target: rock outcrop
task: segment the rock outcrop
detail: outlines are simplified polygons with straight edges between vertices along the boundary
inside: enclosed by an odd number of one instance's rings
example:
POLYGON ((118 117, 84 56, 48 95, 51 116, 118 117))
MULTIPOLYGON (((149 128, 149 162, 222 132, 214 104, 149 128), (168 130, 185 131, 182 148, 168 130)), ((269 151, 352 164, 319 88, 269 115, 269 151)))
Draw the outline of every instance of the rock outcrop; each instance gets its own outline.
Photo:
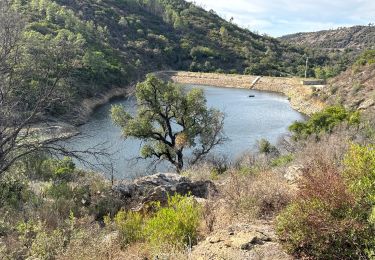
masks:
POLYGON ((177 174, 171 173, 161 173, 153 175, 140 178, 133 181, 123 181, 114 185, 112 189, 115 196, 122 200, 127 209, 140 210, 144 209, 144 206, 157 201, 161 203, 162 205, 167 203, 169 196, 176 194, 186 195, 189 194, 198 198, 207 198, 212 194, 217 192, 215 185, 210 181, 198 181, 194 182, 187 178, 177 174))
POLYGON ((237 260, 254 259, 293 259, 287 254, 286 254, 279 244, 271 223, 266 222, 252 225, 242 224, 231 226, 226 229, 220 230, 212 234, 192 249, 192 259, 202 260, 211 259, 233 259, 237 260))

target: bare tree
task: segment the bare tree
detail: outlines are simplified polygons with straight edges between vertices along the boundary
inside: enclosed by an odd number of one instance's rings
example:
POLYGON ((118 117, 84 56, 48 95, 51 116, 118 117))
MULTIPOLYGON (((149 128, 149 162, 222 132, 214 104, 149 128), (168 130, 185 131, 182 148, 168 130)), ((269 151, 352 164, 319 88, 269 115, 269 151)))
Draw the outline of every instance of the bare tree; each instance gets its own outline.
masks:
POLYGON ((82 36, 74 34, 66 30, 61 30, 55 35, 45 35, 35 32, 24 30, 24 21, 20 14, 14 11, 6 0, 0 0, 0 176, 16 162, 28 154, 39 151, 46 151, 52 154, 61 154, 73 157, 80 157, 88 154, 96 157, 106 153, 102 150, 91 149, 84 151, 69 151, 59 142, 67 137, 56 135, 46 139, 38 135, 33 129, 32 125, 37 122, 48 122, 48 116, 56 105, 63 105, 70 102, 69 79, 72 69, 79 65, 79 58, 82 53, 84 42, 82 36))

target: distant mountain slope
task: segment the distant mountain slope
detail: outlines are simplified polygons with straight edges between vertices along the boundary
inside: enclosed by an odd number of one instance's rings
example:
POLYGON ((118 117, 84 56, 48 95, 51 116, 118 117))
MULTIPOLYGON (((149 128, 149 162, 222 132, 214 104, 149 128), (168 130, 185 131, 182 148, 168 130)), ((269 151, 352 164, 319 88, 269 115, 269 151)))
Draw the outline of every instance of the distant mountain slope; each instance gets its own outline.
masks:
POLYGON ((316 32, 298 33, 284 36, 280 37, 280 40, 286 43, 302 46, 313 48, 341 49, 347 49, 362 50, 371 48, 375 48, 375 25, 370 25, 368 26, 356 26, 344 28, 340 28, 332 30, 325 30, 316 32))

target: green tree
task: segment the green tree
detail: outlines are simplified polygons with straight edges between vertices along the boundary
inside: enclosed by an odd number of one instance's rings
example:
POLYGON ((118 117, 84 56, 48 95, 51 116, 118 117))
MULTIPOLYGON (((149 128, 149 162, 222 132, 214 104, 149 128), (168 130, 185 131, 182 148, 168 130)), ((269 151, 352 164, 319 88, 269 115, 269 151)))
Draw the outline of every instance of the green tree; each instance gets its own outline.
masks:
POLYGON ((139 83, 136 88, 136 95, 138 107, 137 114, 133 116, 126 112, 122 106, 117 105, 112 107, 111 112, 114 122, 123 129, 123 134, 125 138, 132 137, 143 140, 145 143, 140 151, 143 158, 155 158, 158 160, 166 160, 173 164, 179 173, 184 165, 184 157, 183 153, 186 148, 193 148, 193 153, 190 163, 194 164, 211 151, 216 146, 223 143, 225 139, 223 132, 223 125, 224 117, 222 112, 212 108, 207 108, 206 101, 203 91, 199 89, 193 89, 188 92, 181 87, 169 82, 169 84, 159 79, 153 75, 148 75, 146 79, 143 83, 139 83))

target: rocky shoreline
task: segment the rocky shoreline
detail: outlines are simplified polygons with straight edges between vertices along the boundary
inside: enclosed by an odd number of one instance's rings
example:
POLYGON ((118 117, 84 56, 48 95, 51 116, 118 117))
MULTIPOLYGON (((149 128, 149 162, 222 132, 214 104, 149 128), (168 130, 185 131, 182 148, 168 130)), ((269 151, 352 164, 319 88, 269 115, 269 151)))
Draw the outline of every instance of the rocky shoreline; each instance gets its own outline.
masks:
POLYGON ((78 127, 79 126, 86 123, 89 119, 93 112, 99 107, 106 104, 112 100, 116 98, 120 98, 132 95, 134 90, 134 86, 123 88, 114 88, 93 98, 88 98, 83 100, 80 105, 75 112, 76 118, 69 122, 65 121, 59 121, 51 120, 44 123, 40 123, 36 124, 31 127, 34 131, 45 139, 51 139, 52 137, 56 139, 67 139, 76 135, 80 134, 78 127))
POLYGON ((101 106, 106 104, 112 100, 116 98, 120 98, 128 96, 134 94, 134 89, 135 89, 134 85, 130 85, 130 86, 122 88, 114 88, 101 94, 91 98, 84 99, 81 103, 81 105, 77 111, 77 118, 74 123, 76 125, 81 125, 87 122, 87 121, 95 110, 96 109, 101 106))

